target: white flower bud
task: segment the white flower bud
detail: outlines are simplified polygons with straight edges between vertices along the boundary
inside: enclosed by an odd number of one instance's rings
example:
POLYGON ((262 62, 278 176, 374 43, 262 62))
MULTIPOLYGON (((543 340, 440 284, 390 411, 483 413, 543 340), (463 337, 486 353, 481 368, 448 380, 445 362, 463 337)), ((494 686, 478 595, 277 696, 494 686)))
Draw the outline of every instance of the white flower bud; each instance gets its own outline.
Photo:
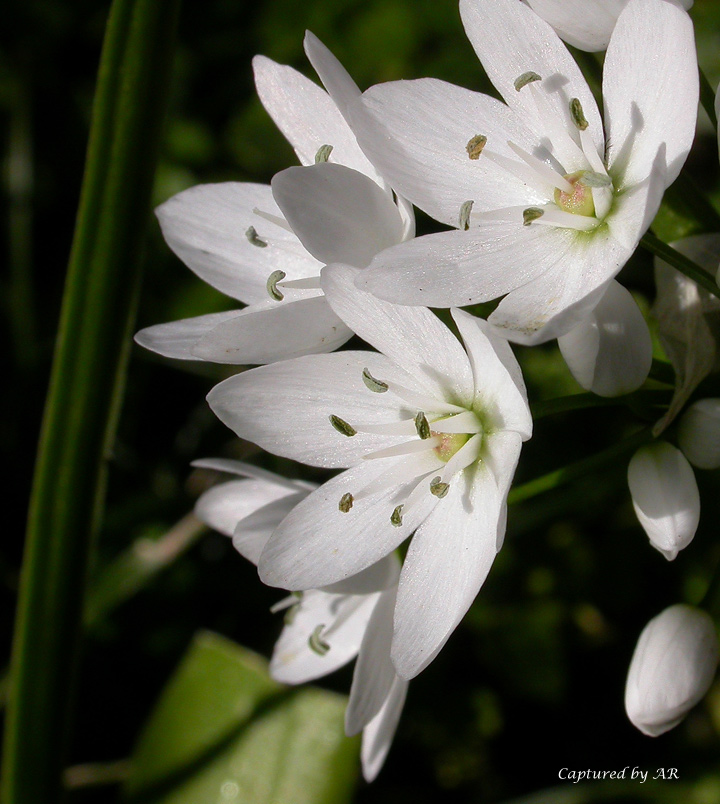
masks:
POLYGON ((679 446, 692 465, 704 469, 715 469, 720 467, 720 398, 706 398, 696 402, 685 411, 679 422, 678 439, 679 446))
POLYGON ((695 704, 705 695, 713 680, 718 665, 719 651, 716 629, 712 619, 705 611, 680 603, 666 609, 647 624, 639 638, 629 669, 625 693, 625 708, 630 721, 647 736, 657 736, 675 727, 695 704))
POLYGON ((640 448, 631 459, 628 469, 628 482, 635 512, 652 545, 671 560, 692 541, 699 522, 700 506, 699 494, 693 471, 687 460, 679 450, 666 442, 659 441, 640 448))
POLYGON ((641 386, 647 377, 652 363, 652 344, 647 325, 631 294, 620 284, 613 280, 609 285, 599 304, 580 324, 558 339, 560 350, 573 376, 584 389, 605 397, 616 396, 634 391, 641 386))

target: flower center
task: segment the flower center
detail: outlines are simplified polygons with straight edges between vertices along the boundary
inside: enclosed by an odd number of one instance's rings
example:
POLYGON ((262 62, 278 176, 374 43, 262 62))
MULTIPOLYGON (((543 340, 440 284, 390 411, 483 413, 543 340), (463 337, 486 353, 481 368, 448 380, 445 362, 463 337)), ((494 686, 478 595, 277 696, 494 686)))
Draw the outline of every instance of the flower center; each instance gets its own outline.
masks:
POLYGON ((446 463, 459 451, 470 438, 470 434, 464 433, 445 433, 437 432, 433 430, 431 434, 439 439, 439 444, 434 447, 434 451, 440 460, 446 463))
POLYGON ((558 207, 562 210, 569 213, 591 217, 594 216, 596 211, 592 192, 592 188, 588 186, 581 181, 584 176, 586 171, 582 170, 565 176, 564 177, 572 187, 572 192, 567 192, 557 187, 554 192, 554 200, 558 207))

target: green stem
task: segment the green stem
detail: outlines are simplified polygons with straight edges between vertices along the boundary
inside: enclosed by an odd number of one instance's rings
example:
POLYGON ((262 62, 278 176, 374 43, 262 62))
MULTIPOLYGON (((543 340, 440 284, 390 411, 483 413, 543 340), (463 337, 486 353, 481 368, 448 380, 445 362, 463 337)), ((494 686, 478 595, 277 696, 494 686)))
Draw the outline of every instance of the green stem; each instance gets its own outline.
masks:
POLYGON ((515 487, 510 490, 507 503, 512 504, 523 502, 540 494, 566 484, 581 477, 585 476, 614 463, 618 459, 641 446, 652 439, 651 428, 644 428, 631 436, 592 456, 576 462, 515 487))
POLYGON ((641 238, 640 245, 660 258, 695 282, 704 289, 713 295, 720 298, 720 288, 715 281, 714 277, 703 268, 666 243, 662 241, 649 231, 641 238))
POLYGON ((101 509, 107 451, 113 440, 127 358, 126 334, 131 326, 143 244, 171 61, 179 0, 115 0, 111 9, 102 55, 85 173, 33 484, 13 648, 3 756, 2 800, 7 804, 53 804, 60 799, 65 749, 71 728, 71 705, 88 560, 101 509))
POLYGON ((700 69, 700 101, 710 120, 714 129, 717 130, 718 126, 717 116, 715 110, 715 93, 704 72, 700 69))

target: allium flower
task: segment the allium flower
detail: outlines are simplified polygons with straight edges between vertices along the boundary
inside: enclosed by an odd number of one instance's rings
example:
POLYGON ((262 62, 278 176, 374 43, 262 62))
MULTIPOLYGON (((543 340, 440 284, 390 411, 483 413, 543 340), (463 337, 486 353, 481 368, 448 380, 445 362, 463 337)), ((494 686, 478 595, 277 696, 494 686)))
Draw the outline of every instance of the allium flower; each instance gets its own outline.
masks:
POLYGON ((631 0, 617 21, 605 59, 603 86, 605 118, 604 131, 597 105, 579 69, 551 27, 518 0, 460 0, 464 27, 487 73, 505 102, 433 79, 389 83, 370 88, 350 118, 363 149, 398 191, 438 220, 460 229, 422 237, 380 253, 360 277, 362 287, 381 297, 401 304, 438 306, 467 305, 507 295, 488 319, 513 341, 532 344, 565 334, 584 318, 631 255, 654 216, 664 190, 678 175, 693 141, 698 101, 698 75, 691 19, 681 8, 664 0, 631 0))
MULTIPOLYGON (((333 672, 357 657, 346 717, 346 731, 349 736, 363 731, 361 755, 364 778, 371 782, 381 768, 393 738, 405 700, 408 683, 398 677, 390 659, 393 615, 400 564, 392 553, 359 574, 329 588, 309 590, 294 594, 274 606, 273 611, 286 610, 285 625, 274 649, 269 674, 280 683, 303 684, 333 672)), ((196 515, 210 526, 232 537, 234 545, 244 557, 256 564, 271 534, 293 507, 317 486, 301 481, 292 481, 241 462, 219 459, 196 461, 194 465, 239 475, 244 479, 222 483, 205 492, 196 503, 196 515)))
POLYGON ((636 515, 649 538, 651 544, 669 560, 674 560, 680 550, 684 549, 692 540, 698 527, 700 512, 700 501, 698 488, 692 468, 680 450, 663 441, 658 441, 640 448, 631 459, 628 469, 628 482, 636 515))
POLYGON ((258 565, 264 582, 290 589, 318 588, 348 578, 387 555, 415 531, 399 580, 392 656, 399 675, 411 679, 433 659, 469 607, 486 576, 504 537, 507 493, 523 441, 530 437, 532 423, 519 367, 506 341, 498 337, 488 324, 461 311, 452 311, 466 349, 428 309, 395 306, 360 291, 353 285, 359 271, 347 266, 333 265, 323 269, 323 288, 332 307, 351 329, 382 352, 353 351, 303 357, 247 371, 216 386, 207 398, 213 411, 239 435, 276 454, 324 468, 349 468, 329 481, 294 508, 268 542, 258 565))
POLYGON ((678 725, 690 709, 703 698, 710 686, 717 670, 719 651, 716 629, 712 619, 705 611, 686 605, 678 604, 668 608, 648 623, 638 641, 629 669, 625 694, 625 708, 630 721, 647 736, 658 736, 678 725))
POLYGON ((597 306, 582 321, 566 334, 558 338, 559 348, 573 376, 584 389, 605 397, 611 397, 629 393, 640 387, 648 376, 652 363, 652 340, 646 323, 631 294, 619 283, 612 281, 597 306))
MULTIPOLYGON (((607 48, 613 30, 620 14, 627 4, 629 0, 525 0, 537 14, 547 21, 564 41, 582 50, 591 51, 601 51, 607 48)), ((693 0, 678 0, 685 9, 689 9, 693 4, 693 0)))
POLYGON ((720 398, 705 398, 693 403, 683 414, 679 421, 678 432, 678 443, 682 451, 690 463, 697 468, 706 469, 715 469, 720 468, 720 398))
POLYGON ((410 206, 400 198, 395 202, 392 190, 361 151, 340 109, 361 92, 336 59, 309 33, 316 59, 322 58, 322 70, 335 98, 294 70, 258 55, 253 62, 259 97, 307 169, 292 168, 276 175, 271 186, 232 182, 194 187, 171 198, 156 210, 163 234, 170 247, 198 276, 226 294, 249 305, 243 309, 198 317, 145 328, 135 338, 142 346, 169 357, 239 364, 265 363, 311 353, 333 351, 353 334, 328 307, 318 281, 323 264, 339 260, 362 268, 381 250, 414 235, 414 220, 410 206))

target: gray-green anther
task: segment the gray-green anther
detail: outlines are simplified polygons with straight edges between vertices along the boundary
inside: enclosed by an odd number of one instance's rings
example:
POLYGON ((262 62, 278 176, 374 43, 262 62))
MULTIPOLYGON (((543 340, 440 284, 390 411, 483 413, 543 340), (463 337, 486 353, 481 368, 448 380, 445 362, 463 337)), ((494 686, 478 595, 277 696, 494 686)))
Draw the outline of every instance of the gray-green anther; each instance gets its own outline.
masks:
POLYGON ((263 248, 268 246, 267 242, 260 238, 255 230, 254 226, 250 226, 246 231, 245 234, 249 242, 254 246, 263 248))
POLYGON ((331 646, 326 641, 322 639, 322 632, 326 626, 323 623, 314 629, 308 640, 309 647, 318 655, 323 656, 329 652, 331 646))
POLYGON ((353 505, 354 499, 352 493, 344 493, 341 498, 338 507, 340 511, 344 513, 348 513, 351 509, 353 505))
POLYGON ((423 440, 430 438, 431 434, 430 426, 424 413, 425 412, 419 411, 415 418, 415 425, 418 436, 423 440))
POLYGON ((540 75, 533 71, 527 71, 519 76, 514 82, 515 89, 519 92, 522 88, 531 83, 542 80, 540 75))
POLYGON ((534 221, 539 219, 544 215, 544 211, 540 208, 535 207, 531 207, 523 210, 523 225, 528 226, 534 221))
POLYGON ((388 391, 388 384, 379 380, 378 380, 371 375, 368 368, 363 368, 362 377, 364 383, 369 390, 379 394, 388 391))
POLYGON ((315 158, 315 164, 325 163, 328 162, 330 156, 333 150, 333 145, 325 144, 320 147, 316 153, 315 158))
POLYGON ((331 424, 338 432, 348 437, 356 436, 357 432, 351 425, 339 417, 334 415, 330 415, 329 418, 331 424))
POLYGON ((469 229, 469 224, 471 212, 474 204, 474 200, 467 200, 461 206, 459 216, 459 229, 466 231, 469 229))
POLYGON ((276 270, 271 273, 267 281, 266 286, 268 293, 273 300, 278 301, 282 301, 284 298, 284 294, 277 288, 277 284, 286 277, 286 273, 281 270, 276 270))
POLYGON ((476 135, 467 142, 466 149, 468 156, 471 160, 478 160, 487 142, 487 137, 484 135, 476 135))
POLYGON ((447 494, 450 487, 448 483, 442 482, 440 476, 436 476, 430 483, 430 490, 432 494, 440 499, 444 498, 447 494))
POLYGON ((391 515, 390 520, 391 524, 396 527, 400 527, 402 524, 402 515, 403 505, 398 505, 393 511, 391 515))
POLYGON ((571 116, 576 127, 581 131, 587 130, 589 124, 584 115, 583 109, 580 100, 577 98, 572 98, 569 104, 569 108, 571 116))

